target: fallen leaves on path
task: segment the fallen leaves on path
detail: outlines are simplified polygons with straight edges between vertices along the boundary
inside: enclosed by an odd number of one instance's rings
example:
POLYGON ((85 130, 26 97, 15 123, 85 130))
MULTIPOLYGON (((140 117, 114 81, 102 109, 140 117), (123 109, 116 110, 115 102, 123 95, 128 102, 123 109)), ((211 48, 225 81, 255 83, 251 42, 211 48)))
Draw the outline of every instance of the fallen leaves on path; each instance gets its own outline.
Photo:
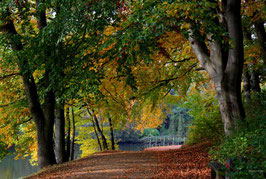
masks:
POLYGON ((203 178, 210 178, 211 171, 208 167, 209 159, 208 151, 211 146, 211 142, 206 142, 191 146, 187 146, 178 150, 173 150, 165 152, 160 152, 159 157, 159 162, 161 163, 160 168, 160 169, 157 173, 156 178, 203 178))
MULTIPOLYGON (((207 166, 209 161, 208 150, 210 147, 210 142, 205 142, 200 144, 179 149, 164 151, 161 149, 150 151, 121 151, 97 153, 88 157, 83 158, 66 163, 47 167, 38 173, 27 178, 27 179, 40 178, 40 179, 47 178, 51 179, 54 178, 106 178, 175 178, 210 178, 210 170, 207 166)), ((167 150, 167 147, 163 149, 167 150)))

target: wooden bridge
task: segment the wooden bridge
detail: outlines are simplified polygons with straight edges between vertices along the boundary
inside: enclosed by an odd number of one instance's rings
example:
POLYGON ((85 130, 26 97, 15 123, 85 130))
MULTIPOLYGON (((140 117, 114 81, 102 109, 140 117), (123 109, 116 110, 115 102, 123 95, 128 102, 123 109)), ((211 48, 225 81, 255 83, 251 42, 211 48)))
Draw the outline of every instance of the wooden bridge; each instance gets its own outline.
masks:
POLYGON ((151 136, 149 137, 145 137, 140 140, 143 144, 145 150, 145 148, 154 147, 164 146, 175 145, 182 145, 186 141, 186 137, 174 136, 151 136))

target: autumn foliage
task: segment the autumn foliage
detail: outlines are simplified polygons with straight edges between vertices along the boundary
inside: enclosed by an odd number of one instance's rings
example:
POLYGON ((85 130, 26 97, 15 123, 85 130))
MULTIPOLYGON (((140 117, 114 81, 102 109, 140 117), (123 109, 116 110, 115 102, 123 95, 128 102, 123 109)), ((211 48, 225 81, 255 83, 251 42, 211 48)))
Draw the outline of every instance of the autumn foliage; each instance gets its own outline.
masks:
POLYGON ((157 174, 156 178, 210 178, 211 171, 209 167, 208 169, 208 164, 210 160, 208 153, 209 148, 211 147, 211 143, 208 141, 202 143, 190 146, 182 147, 184 148, 176 150, 165 152, 161 152, 159 156, 159 158, 161 165, 160 169, 157 174))

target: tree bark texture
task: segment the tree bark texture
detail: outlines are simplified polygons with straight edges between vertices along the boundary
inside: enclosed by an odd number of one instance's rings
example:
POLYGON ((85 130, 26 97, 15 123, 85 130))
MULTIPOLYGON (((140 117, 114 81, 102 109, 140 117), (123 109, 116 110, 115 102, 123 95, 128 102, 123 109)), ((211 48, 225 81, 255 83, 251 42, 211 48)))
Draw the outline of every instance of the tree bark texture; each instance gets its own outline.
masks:
POLYGON ((71 149, 70 156, 70 160, 73 160, 74 158, 75 147, 74 149, 75 145, 75 119, 74 114, 74 110, 72 107, 72 126, 73 124, 72 130, 73 128, 72 134, 72 138, 71 149))
POLYGON ((260 92, 261 90, 260 85, 259 72, 254 70, 254 71, 251 72, 251 80, 250 78, 251 90, 253 92, 260 92))
POLYGON ((109 150, 106 138, 103 132, 103 131, 100 126, 97 116, 94 114, 93 115, 94 111, 90 112, 90 111, 88 108, 87 110, 90 115, 92 119, 93 121, 94 119, 94 123, 96 127, 96 128, 99 133, 101 137, 102 142, 103 150, 109 150))
POLYGON ((101 130, 100 125, 97 117, 94 115, 94 119, 96 126, 96 128, 100 134, 102 139, 103 147, 104 150, 109 150, 106 138, 104 134, 102 128, 101 130))
MULTIPOLYGON (((213 40, 213 39, 209 42, 209 46, 210 52, 206 52, 207 47, 205 43, 197 39, 192 30, 190 31, 190 35, 189 40, 193 50, 195 54, 201 63, 201 64, 206 70, 214 83, 219 103, 220 112, 223 120, 224 126, 224 130, 226 135, 230 135, 231 131, 230 129, 234 129, 236 124, 237 120, 241 120, 245 118, 245 115, 241 97, 241 79, 243 67, 243 37, 241 19, 240 10, 241 4, 241 0, 222 0, 225 24, 219 24, 227 27, 227 31, 232 44, 228 51, 224 51, 224 50, 218 40, 213 40)), ((210 40, 211 38, 211 34, 208 34, 210 40)))
POLYGON ((249 92, 251 92, 250 77, 249 73, 247 70, 244 74, 243 85, 243 90, 245 102, 248 102, 251 98, 251 93, 249 92))
MULTIPOLYGON (((49 92, 46 96, 44 108, 46 109, 43 110, 40 103, 36 85, 32 74, 29 70, 28 60, 18 60, 18 64, 22 78, 25 92, 27 97, 31 114, 32 117, 36 126, 37 132, 38 157, 38 164, 41 169, 46 166, 51 165, 56 163, 54 151, 53 146, 53 130, 54 118, 49 118, 53 116, 53 114, 50 110, 53 106, 53 94, 49 92)), ((18 40, 19 36, 15 28, 14 24, 12 20, 8 20, 8 21, 5 25, 0 27, 0 32, 7 34, 10 38, 10 45, 14 51, 19 51, 23 50, 23 46, 20 40, 18 40), (13 36, 17 36, 17 39, 14 43, 13 36)))
POLYGON ((255 29, 255 31, 257 35, 261 50, 261 54, 263 61, 263 71, 265 74, 266 62, 266 34, 264 26, 264 22, 256 22, 254 23, 255 29))
MULTIPOLYGON (((27 77, 23 77, 23 81, 31 113, 33 119, 35 123, 37 131, 37 135, 38 155, 38 164, 40 168, 42 168, 46 166, 51 165, 56 163, 55 158, 53 143, 53 132, 54 118, 49 118, 53 114, 49 114, 47 110, 45 115, 43 111, 39 102, 38 97, 37 90, 33 77, 32 77, 30 81, 27 77)), ((50 105, 46 104, 48 108, 48 106, 50 105)), ((52 105, 54 104, 49 104, 52 105)))
POLYGON ((66 156, 69 161, 70 159, 70 147, 71 141, 70 137, 71 133, 71 129, 70 114, 69 108, 67 105, 66 110, 66 116, 67 130, 66 145, 66 156))
POLYGON ((111 146, 112 150, 115 150, 115 143, 113 129, 112 119, 109 117, 108 120, 109 120, 109 124, 111 137, 111 146))
POLYGON ((56 109, 55 126, 55 149, 56 159, 57 163, 62 163, 68 161, 67 154, 65 148, 65 124, 64 109, 64 105, 59 106, 56 109))
POLYGON ((95 125, 94 119, 92 119, 93 126, 95 135, 97 139, 97 141, 101 152, 103 150, 100 139, 99 138, 98 132, 97 131, 95 125))

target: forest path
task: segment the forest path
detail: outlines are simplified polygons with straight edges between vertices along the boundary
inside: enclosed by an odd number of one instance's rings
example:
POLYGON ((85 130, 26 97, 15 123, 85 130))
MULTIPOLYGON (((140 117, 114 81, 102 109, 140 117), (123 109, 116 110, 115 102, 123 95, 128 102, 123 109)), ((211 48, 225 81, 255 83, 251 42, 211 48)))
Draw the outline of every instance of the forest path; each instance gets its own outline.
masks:
POLYGON ((115 151, 113 152, 107 152, 97 153, 87 157, 63 164, 59 165, 52 166, 45 169, 37 174, 27 178, 27 179, 32 178, 90 178, 94 179, 99 178, 145 178, 150 178, 155 177, 155 173, 159 168, 158 156, 155 152, 137 151, 115 151))
POLYGON ((150 149, 152 150, 140 151, 111 151, 96 153, 90 156, 69 162, 48 167, 34 175, 27 177, 27 179, 44 178, 54 179, 55 178, 76 178, 84 179, 83 178, 101 179, 124 178, 137 178, 141 179, 146 178, 172 178, 177 179, 197 178, 204 179, 210 178, 211 171, 208 165, 210 159, 208 153, 209 148, 211 147, 211 143, 207 141, 195 145, 182 147, 178 146, 160 147, 150 149))

